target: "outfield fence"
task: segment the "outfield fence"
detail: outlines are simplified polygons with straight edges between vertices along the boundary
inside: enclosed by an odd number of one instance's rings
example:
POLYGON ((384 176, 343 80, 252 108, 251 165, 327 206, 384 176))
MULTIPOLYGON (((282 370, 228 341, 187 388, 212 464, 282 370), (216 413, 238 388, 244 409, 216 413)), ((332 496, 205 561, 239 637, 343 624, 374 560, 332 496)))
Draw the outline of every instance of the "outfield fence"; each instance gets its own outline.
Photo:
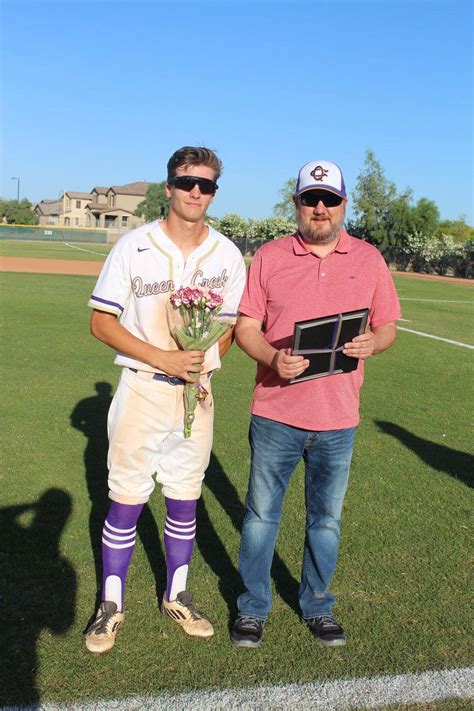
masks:
POLYGON ((14 225, 0 224, 0 239, 28 241, 38 241, 96 243, 100 243, 104 244, 108 242, 108 231, 105 229, 91 228, 79 228, 59 226, 31 225, 32 226, 20 225, 14 225))
MULTIPOLYGON (((462 245, 455 245, 453 249, 442 252, 425 255, 421 252, 417 254, 408 254, 404 248, 392 246, 379 248, 386 262, 392 270, 474 279, 474 244, 472 240, 462 245)), ((0 224, 0 240, 70 242, 96 244, 113 244, 130 230, 126 228, 97 228, 54 226, 48 225, 16 225, 0 224)), ((273 238, 257 238, 237 237, 231 239, 243 255, 249 257, 253 256, 257 249, 273 238)))
MULTIPOLYGON (((23 241, 40 241, 114 244, 122 236, 131 230, 124 228, 112 228, 108 229, 36 225, 14 225, 0 224, 0 240, 5 239, 23 241)), ((252 256, 260 246, 271 239, 249 239, 244 237, 232 239, 243 255, 252 256)))
POLYGON ((269 241, 273 241, 273 238, 261 239, 249 239, 244 237, 242 238, 232 238, 232 242, 236 245, 244 256, 253 256, 258 248, 265 243, 269 241))
POLYGON ((474 243, 470 241, 463 244, 455 245, 454 249, 431 254, 422 252, 410 254, 403 248, 394 246, 379 248, 387 264, 393 269, 400 271, 473 279, 474 275, 474 243))

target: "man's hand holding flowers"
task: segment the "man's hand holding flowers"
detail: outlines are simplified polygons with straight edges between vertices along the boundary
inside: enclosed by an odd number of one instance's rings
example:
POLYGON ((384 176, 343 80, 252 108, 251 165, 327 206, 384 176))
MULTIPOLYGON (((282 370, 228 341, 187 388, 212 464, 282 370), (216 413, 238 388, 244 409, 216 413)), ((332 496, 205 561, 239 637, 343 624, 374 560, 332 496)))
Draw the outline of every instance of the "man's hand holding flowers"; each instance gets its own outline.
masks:
POLYGON ((223 301, 220 295, 208 289, 187 287, 178 290, 170 295, 170 299, 168 313, 171 333, 176 342, 188 355, 192 353, 197 354, 188 361, 189 367, 185 378, 184 397, 185 412, 184 425, 184 437, 189 439, 197 402, 205 399, 208 393, 199 381, 199 375, 202 369, 205 352, 210 348, 233 326, 235 319, 220 317, 223 301))

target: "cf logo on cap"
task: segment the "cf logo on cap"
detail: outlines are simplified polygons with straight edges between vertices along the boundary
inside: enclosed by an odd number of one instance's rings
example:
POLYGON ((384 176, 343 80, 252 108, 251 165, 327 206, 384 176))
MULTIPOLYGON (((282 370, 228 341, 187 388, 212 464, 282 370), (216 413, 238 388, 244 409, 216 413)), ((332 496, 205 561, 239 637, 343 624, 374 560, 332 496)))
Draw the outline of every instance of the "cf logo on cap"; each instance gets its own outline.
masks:
POLYGON ((314 179, 316 181, 322 181, 324 177, 328 176, 328 170, 323 168, 320 164, 312 170, 310 174, 314 179))

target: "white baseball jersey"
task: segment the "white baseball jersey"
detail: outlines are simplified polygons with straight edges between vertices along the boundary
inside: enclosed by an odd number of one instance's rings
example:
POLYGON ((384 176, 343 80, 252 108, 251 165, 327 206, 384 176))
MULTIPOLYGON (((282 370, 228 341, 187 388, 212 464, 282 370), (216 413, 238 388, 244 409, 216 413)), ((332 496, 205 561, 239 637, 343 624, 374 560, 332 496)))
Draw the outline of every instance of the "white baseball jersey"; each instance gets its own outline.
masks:
MULTIPOLYGON (((185 286, 208 287, 222 296, 224 301, 221 313, 234 317, 245 285, 245 265, 240 251, 229 239, 210 227, 208 237, 185 259, 180 250, 161 229, 159 221, 144 225, 123 236, 112 249, 104 265, 88 305, 95 309, 115 314, 126 329, 140 339, 164 350, 176 350, 177 346, 170 334, 166 312, 166 305, 172 292, 185 286)), ((115 364, 153 373, 152 366, 117 351, 115 364)), ((207 351, 203 369, 204 374, 220 367, 219 348, 216 344, 207 351)))

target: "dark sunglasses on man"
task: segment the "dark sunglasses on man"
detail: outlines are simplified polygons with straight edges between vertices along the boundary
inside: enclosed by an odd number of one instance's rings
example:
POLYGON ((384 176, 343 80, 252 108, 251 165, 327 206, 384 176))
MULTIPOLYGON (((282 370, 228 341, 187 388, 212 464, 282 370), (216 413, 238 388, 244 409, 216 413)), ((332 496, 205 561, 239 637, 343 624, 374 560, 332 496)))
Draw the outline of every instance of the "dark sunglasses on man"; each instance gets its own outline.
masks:
POLYGON ((336 194, 325 190, 309 190, 302 193, 299 197, 300 202, 303 206, 314 207, 321 201, 326 208, 336 207, 342 204, 343 198, 336 194))
POLYGON ((192 176, 178 176, 171 179, 168 183, 179 189, 188 192, 192 191, 197 184, 198 187, 202 195, 214 195, 218 188, 217 183, 207 178, 192 176))

